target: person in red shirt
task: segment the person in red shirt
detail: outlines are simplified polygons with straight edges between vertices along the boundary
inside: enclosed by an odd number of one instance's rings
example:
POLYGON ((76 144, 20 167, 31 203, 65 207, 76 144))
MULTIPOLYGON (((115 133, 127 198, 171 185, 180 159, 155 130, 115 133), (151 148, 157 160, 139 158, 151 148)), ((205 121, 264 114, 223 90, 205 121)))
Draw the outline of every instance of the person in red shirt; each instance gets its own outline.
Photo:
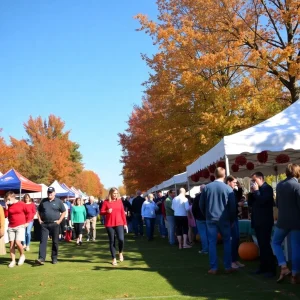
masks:
POLYGON ((16 199, 14 192, 10 191, 5 194, 6 207, 5 208, 9 223, 8 226, 8 234, 10 245, 10 251, 11 261, 8 267, 12 268, 16 265, 15 256, 15 244, 19 250, 20 256, 18 263, 19 267, 24 264, 25 258, 22 242, 24 238, 25 234, 25 229, 28 225, 29 219, 31 214, 29 210, 27 205, 23 202, 16 199))
POLYGON ((105 226, 108 234, 109 240, 110 251, 112 256, 113 262, 112 260, 112 265, 117 265, 115 243, 115 234, 116 234, 118 241, 119 255, 119 259, 121 263, 124 259, 123 255, 124 241, 124 228, 128 233, 128 229, 126 221, 126 217, 123 204, 121 198, 119 197, 119 193, 117 188, 111 188, 109 192, 108 199, 104 201, 104 202, 101 208, 100 214, 105 216, 105 226))
POLYGON ((29 194, 25 194, 23 198, 23 202, 28 206, 29 216, 29 221, 28 225, 25 230, 25 236, 24 243, 23 247, 25 251, 30 251, 31 232, 33 226, 33 222, 34 216, 36 213, 36 207, 29 194))

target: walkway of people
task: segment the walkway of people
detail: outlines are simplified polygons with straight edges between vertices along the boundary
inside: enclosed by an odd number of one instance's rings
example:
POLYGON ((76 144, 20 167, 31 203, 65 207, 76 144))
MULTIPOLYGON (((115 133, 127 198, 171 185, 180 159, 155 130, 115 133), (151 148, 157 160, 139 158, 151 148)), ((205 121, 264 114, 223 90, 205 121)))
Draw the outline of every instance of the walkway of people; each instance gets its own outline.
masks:
POLYGON ((298 286, 287 284, 279 285, 270 280, 250 275, 249 272, 256 267, 257 262, 248 262, 246 267, 235 274, 214 276, 207 275, 208 261, 206 256, 199 254, 200 244, 196 243, 192 248, 179 251, 177 247, 170 247, 166 240, 158 236, 156 229, 153 242, 149 243, 145 237, 134 239, 132 234, 125 234, 125 249, 124 254, 125 260, 117 266, 112 266, 108 247, 106 230, 97 222, 97 242, 88 242, 84 240, 81 247, 76 246, 76 242, 60 242, 59 264, 52 265, 49 255, 44 266, 36 266, 34 262, 38 253, 38 242, 32 241, 30 252, 26 252, 26 261, 22 267, 8 269, 7 265, 10 260, 8 256, 0 256, 1 299, 88 299, 148 299, 183 299, 187 296, 191 296, 195 299, 263 299, 300 299, 298 286))

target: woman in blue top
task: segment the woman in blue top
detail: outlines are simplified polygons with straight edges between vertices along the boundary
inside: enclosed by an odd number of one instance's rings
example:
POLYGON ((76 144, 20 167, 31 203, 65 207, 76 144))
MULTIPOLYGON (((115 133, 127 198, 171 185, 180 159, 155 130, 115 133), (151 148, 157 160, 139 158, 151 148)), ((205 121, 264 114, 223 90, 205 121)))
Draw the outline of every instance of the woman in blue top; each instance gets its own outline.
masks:
POLYGON ((73 208, 72 206, 71 218, 76 236, 77 240, 77 245, 82 245, 82 233, 83 229, 86 219, 86 209, 84 205, 83 204, 83 200, 80 198, 76 198, 75 201, 73 208))
POLYGON ((154 227, 155 227, 156 214, 155 211, 159 209, 158 207, 153 200, 154 200, 154 196, 153 194, 149 194, 148 197, 148 199, 143 203, 141 211, 142 218, 145 222, 146 228, 146 232, 148 240, 149 241, 153 240, 154 227))

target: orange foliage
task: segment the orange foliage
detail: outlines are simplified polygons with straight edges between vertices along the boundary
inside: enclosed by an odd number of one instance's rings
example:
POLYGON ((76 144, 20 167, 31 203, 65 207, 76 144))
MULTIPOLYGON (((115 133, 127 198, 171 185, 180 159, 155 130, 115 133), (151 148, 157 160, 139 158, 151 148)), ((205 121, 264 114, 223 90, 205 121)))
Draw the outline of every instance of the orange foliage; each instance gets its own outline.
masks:
POLYGON ((46 183, 50 183, 57 179, 60 182, 64 182, 68 185, 73 185, 74 177, 82 170, 81 155, 75 161, 70 158, 74 149, 74 145, 75 143, 69 140, 69 135, 70 131, 63 131, 65 124, 60 118, 50 114, 48 121, 43 121, 41 117, 34 119, 30 116, 28 122, 24 123, 24 127, 29 137, 30 153, 29 158, 31 162, 30 166, 27 170, 30 179, 32 178, 38 181, 42 179, 46 183))
POLYGON ((103 185, 102 185, 99 177, 96 173, 92 171, 85 170, 78 174, 74 183, 75 186, 87 194, 90 195, 96 196, 101 198, 103 189, 103 185))
MULTIPOLYGON (((6 144, 3 138, 4 137, 0 137, 0 170, 3 174, 4 173, 12 167, 15 162, 15 152, 7 145, 6 144)), ((0 131, 1 133, 1 129, 0 131)))
POLYGON ((119 186, 118 189, 119 193, 121 196, 125 196, 126 194, 126 187, 124 186, 119 186))
POLYGON ((82 158, 78 144, 69 140, 70 131, 64 131, 65 124, 58 116, 50 115, 46 121, 39 117, 35 119, 30 116, 28 122, 23 124, 29 138, 20 140, 10 137, 11 145, 6 145, 4 139, 0 136, 0 169, 3 173, 12 168, 16 169, 26 177, 35 182, 49 184, 56 180, 63 182, 70 186, 73 185, 90 195, 101 196, 104 189, 97 174, 92 171, 83 171, 82 158))
POLYGON ((143 15, 138 15, 142 30, 149 34, 158 47, 158 51, 152 58, 143 54, 143 58, 152 71, 148 80, 144 84, 146 91, 141 107, 135 107, 129 119, 127 131, 119 135, 123 153, 122 157, 124 182, 130 194, 137 189, 145 190, 180 172, 185 171, 186 166, 212 147, 225 135, 231 134, 256 124, 275 114, 299 98, 299 61, 299 29, 297 25, 299 21, 299 8, 296 0, 286 1, 279 10, 272 1, 208 0, 158 0, 159 17, 157 24, 143 15), (281 36, 282 32, 276 32, 276 27, 289 29, 291 36, 281 36), (269 23, 265 23, 262 19, 267 19, 269 23))

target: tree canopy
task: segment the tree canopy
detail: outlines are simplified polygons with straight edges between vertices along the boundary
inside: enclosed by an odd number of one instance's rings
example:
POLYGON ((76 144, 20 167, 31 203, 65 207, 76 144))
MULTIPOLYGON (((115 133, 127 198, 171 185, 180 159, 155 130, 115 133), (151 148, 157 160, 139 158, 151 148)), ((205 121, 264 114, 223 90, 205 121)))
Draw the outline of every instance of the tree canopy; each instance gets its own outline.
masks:
POLYGON ((90 195, 101 197, 103 186, 98 175, 92 171, 83 170, 82 155, 79 150, 79 144, 70 140, 69 135, 71 131, 65 130, 65 123, 61 118, 51 114, 45 121, 40 117, 34 118, 30 116, 28 121, 24 123, 24 129, 27 134, 27 138, 19 140, 11 136, 9 145, 7 145, 2 137, 0 137, 1 171, 4 172, 13 167, 29 179, 37 183, 51 184, 55 180, 65 183, 70 186, 74 185, 90 195))
POLYGON ((148 80, 143 84, 145 88, 144 98, 140 106, 135 106, 129 119, 127 130, 119 135, 123 153, 122 157, 124 182, 129 193, 137 189, 146 189, 176 174, 184 171, 187 165, 211 148, 225 135, 231 134, 254 125, 272 116, 299 99, 300 55, 299 1, 265 0, 157 0, 159 13, 157 22, 150 20, 144 14, 136 16, 141 25, 140 29, 150 36, 158 49, 157 53, 150 57, 146 55, 141 55, 151 70, 148 80))

